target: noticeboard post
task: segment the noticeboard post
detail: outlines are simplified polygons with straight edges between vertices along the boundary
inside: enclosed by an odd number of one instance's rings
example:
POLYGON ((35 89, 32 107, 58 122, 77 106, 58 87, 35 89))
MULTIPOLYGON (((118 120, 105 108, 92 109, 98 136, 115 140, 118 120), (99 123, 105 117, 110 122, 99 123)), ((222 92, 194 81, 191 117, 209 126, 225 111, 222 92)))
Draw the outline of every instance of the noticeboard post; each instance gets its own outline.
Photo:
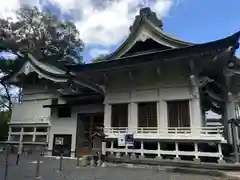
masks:
POLYGON ((125 142, 127 147, 134 147, 134 135, 132 134, 126 134, 125 137, 125 142))
POLYGON ((120 136, 118 139, 118 146, 124 147, 122 146, 127 147, 134 147, 134 135, 132 134, 127 134, 120 136))

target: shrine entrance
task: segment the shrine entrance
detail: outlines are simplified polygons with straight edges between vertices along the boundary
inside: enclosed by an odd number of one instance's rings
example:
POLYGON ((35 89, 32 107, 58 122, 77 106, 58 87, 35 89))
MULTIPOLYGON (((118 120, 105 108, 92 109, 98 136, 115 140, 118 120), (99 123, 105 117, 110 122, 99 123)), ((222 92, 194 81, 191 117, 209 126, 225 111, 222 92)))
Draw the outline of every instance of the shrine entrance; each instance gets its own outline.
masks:
POLYGON ((93 113, 89 114, 78 114, 77 126, 76 143, 76 156, 78 157, 91 154, 92 144, 91 136, 97 126, 103 126, 104 122, 104 114, 102 113, 93 113))

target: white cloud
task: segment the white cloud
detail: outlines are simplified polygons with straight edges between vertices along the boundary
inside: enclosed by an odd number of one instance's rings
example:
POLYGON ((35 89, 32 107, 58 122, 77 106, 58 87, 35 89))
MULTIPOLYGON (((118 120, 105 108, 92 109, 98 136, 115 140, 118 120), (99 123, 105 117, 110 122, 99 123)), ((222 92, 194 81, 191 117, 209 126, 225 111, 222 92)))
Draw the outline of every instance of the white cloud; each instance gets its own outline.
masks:
POLYGON ((0 17, 3 18, 11 18, 14 22, 16 19, 16 13, 15 13, 20 7, 24 5, 35 6, 39 8, 42 6, 40 5, 44 3, 44 1, 38 0, 3 0, 5 1, 1 1, 0 10, 0 17), (40 3, 41 2, 43 3, 40 3))
POLYGON ((89 51, 89 55, 93 58, 97 57, 101 55, 105 55, 109 53, 110 51, 108 49, 104 49, 94 48, 90 50, 89 51))
POLYGON ((13 18, 14 20, 16 19, 15 12, 20 6, 20 4, 19 0, 10 0, 12 1, 8 0, 10 1, 5 1, 1 2, 0 9, 0 17, 3 18, 13 18))
MULTIPOLYGON (((72 14, 74 18, 74 21, 78 29, 79 29, 81 38, 87 46, 90 45, 97 45, 99 44, 107 47, 119 43, 122 39, 126 37, 129 32, 128 29, 132 23, 135 17, 139 12, 140 7, 146 6, 150 6, 157 14, 160 18, 166 15, 172 6, 174 0, 108 0, 49 0, 47 1, 59 7, 62 12, 72 14)), ((0 17, 9 17, 15 18, 14 11, 24 4, 33 5, 40 7, 41 0, 10 0, 1 2, 0 11, 0 17)))

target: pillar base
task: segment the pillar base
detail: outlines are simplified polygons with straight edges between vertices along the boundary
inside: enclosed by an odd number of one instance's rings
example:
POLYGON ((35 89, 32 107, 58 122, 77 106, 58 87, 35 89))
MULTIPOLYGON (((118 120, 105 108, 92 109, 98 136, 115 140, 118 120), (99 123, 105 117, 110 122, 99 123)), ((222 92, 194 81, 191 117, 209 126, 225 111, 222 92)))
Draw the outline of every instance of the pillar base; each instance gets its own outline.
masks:
POLYGON ((132 153, 130 157, 131 160, 136 160, 137 158, 135 153, 132 153))
POLYGON ((218 160, 218 164, 226 164, 225 160, 218 160))
POLYGON ((107 166, 106 162, 103 162, 101 166, 102 167, 107 167, 107 166))
POLYGON ((97 160, 97 165, 99 168, 102 164, 102 161, 101 160, 97 160))
POLYGON ((201 162, 200 158, 195 158, 193 159, 194 163, 200 164, 201 162))
POLYGON ((116 158, 121 158, 121 154, 120 153, 116 153, 116 158))
POLYGON ((147 159, 143 156, 139 156, 139 157, 140 160, 144 160, 147 159))
POLYGON ((90 162, 91 167, 92 166, 93 166, 97 165, 95 164, 95 160, 92 158, 90 162))
POLYGON ((155 160, 160 161, 162 160, 162 156, 159 156, 155 157, 155 160))
POLYGON ((109 158, 115 158, 117 156, 112 155, 114 154, 110 154, 106 156, 109 158))
POLYGON ((128 160, 130 157, 128 155, 124 154, 122 157, 123 159, 128 160))
POLYGON ((85 166, 89 165, 89 160, 87 156, 83 156, 82 160, 81 161, 81 166, 85 166))
POLYGON ((175 156, 174 161, 181 161, 181 158, 180 157, 176 157, 175 156))

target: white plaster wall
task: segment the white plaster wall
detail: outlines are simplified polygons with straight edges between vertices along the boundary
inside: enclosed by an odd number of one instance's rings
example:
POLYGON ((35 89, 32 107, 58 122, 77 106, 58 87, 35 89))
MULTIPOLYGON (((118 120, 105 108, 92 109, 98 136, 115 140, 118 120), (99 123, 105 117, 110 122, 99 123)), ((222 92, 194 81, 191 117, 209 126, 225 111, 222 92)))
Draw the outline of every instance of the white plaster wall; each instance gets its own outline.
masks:
POLYGON ((11 122, 18 122, 16 121, 23 122, 27 122, 25 123, 32 121, 37 122, 41 122, 41 118, 46 118, 50 117, 51 110, 48 108, 43 108, 43 105, 47 105, 51 103, 51 100, 49 99, 43 99, 45 100, 30 101, 19 103, 13 104, 13 109, 11 117, 11 122))
POLYGON ((27 87, 23 89, 23 93, 22 102, 20 103, 14 103, 13 106, 11 118, 11 122, 18 123, 16 122, 23 123, 33 123, 33 122, 37 123, 41 123, 43 117, 46 121, 49 116, 50 118, 51 110, 48 108, 43 108, 43 105, 47 105, 51 104, 51 100, 54 96, 54 95, 48 92, 45 88, 37 86, 36 87, 32 86, 27 88, 27 87))
MULTIPOLYGON (((200 107, 199 98, 193 96, 189 88, 188 77, 183 68, 176 66, 171 67, 171 71, 169 68, 162 66, 160 70, 161 74, 159 77, 156 72, 156 68, 151 70, 143 70, 137 73, 131 73, 133 81, 130 81, 127 73, 121 75, 117 74, 110 79, 110 84, 106 89, 107 93, 106 94, 104 103, 108 106, 112 104, 125 103, 130 103, 129 108, 129 114, 128 118, 130 127, 137 126, 137 116, 136 103, 143 102, 157 102, 158 127, 162 127, 167 128, 168 124, 167 109, 167 101, 174 100, 189 100, 190 120, 191 126, 196 127, 201 127, 202 123, 200 107), (135 110, 131 112, 131 108, 135 110)), ((110 124, 111 120, 111 115, 105 117, 105 126, 110 124)))

